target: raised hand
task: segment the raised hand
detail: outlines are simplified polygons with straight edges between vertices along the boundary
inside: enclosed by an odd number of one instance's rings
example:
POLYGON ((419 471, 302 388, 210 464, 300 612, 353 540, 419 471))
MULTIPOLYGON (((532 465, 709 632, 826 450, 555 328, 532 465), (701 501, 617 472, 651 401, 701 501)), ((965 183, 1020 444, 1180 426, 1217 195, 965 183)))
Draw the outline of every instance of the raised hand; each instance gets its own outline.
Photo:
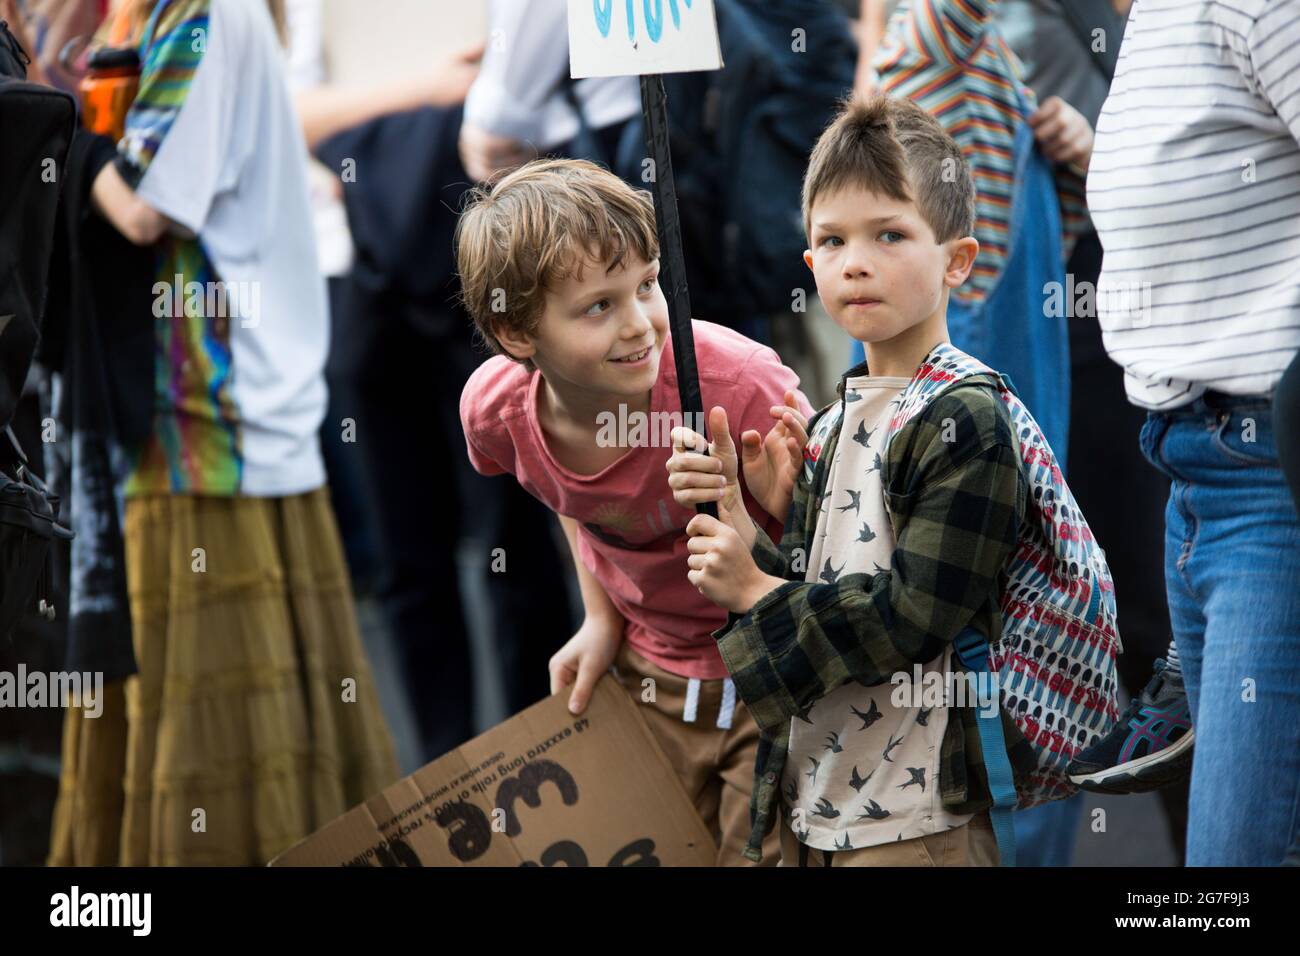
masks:
POLYGON ((741 462, 746 486, 762 507, 777 520, 784 522, 791 504, 794 484, 803 462, 803 449, 807 442, 807 420, 799 410, 794 391, 790 390, 784 394, 785 405, 773 405, 769 411, 776 421, 765 437, 756 430, 749 430, 742 434, 741 462))

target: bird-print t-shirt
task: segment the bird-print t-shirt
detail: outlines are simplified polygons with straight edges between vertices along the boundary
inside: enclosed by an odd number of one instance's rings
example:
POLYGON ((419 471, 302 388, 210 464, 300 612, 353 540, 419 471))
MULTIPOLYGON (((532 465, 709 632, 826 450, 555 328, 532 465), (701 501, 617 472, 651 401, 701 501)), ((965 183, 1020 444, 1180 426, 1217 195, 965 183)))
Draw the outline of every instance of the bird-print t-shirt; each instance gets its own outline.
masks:
MULTIPOLYGON (((927 835, 966 823, 971 817, 945 812, 936 780, 949 713, 945 707, 894 706, 893 694, 906 691, 908 704, 919 698, 909 683, 896 688, 893 683, 867 687, 852 681, 815 702, 811 708, 792 720, 789 755, 782 791, 790 827, 803 844, 822 850, 850 850, 927 835)), ((882 572, 890 569, 895 543, 883 496, 882 453, 888 423, 909 378, 862 375, 845 379, 843 423, 827 481, 808 561, 807 581, 832 583, 842 574, 882 572)), ((922 674, 950 669, 950 649, 921 667, 922 674)))

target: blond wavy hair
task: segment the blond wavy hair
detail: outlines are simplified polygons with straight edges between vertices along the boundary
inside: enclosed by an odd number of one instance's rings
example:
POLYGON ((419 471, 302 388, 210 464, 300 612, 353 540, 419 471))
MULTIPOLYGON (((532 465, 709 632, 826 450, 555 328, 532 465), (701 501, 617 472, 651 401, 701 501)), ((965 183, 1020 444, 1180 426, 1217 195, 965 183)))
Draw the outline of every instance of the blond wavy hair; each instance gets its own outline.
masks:
MULTIPOLYGON (((503 327, 528 335, 536 334, 548 290, 574 273, 591 257, 614 270, 632 253, 649 263, 660 255, 653 201, 648 191, 637 190, 615 175, 589 161, 572 159, 543 159, 529 163, 491 185, 473 189, 457 226, 456 245, 463 301, 482 339, 496 354, 507 354, 496 335, 503 327)), ((532 361, 523 360, 525 367, 534 368, 532 361)))

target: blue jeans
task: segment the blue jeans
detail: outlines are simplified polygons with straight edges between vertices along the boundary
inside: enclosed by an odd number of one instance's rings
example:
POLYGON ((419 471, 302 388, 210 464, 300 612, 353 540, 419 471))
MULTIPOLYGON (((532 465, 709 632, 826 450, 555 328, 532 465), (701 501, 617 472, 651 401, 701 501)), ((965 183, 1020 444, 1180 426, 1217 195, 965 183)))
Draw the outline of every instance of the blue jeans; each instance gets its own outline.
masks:
POLYGON ((1188 406, 1149 415, 1139 437, 1144 456, 1173 481, 1166 511, 1165 569, 1171 621, 1188 691, 1196 737, 1189 809, 1187 864, 1222 866, 1279 865, 1300 833, 1300 525, 1276 457, 1270 401, 1265 397, 1230 397, 1211 392, 1188 406))
POLYGON ((1017 867, 1059 867, 1070 866, 1076 841, 1080 817, 1085 807, 1083 794, 1076 795, 1027 810, 1016 811, 1012 814, 1017 850, 1017 867))

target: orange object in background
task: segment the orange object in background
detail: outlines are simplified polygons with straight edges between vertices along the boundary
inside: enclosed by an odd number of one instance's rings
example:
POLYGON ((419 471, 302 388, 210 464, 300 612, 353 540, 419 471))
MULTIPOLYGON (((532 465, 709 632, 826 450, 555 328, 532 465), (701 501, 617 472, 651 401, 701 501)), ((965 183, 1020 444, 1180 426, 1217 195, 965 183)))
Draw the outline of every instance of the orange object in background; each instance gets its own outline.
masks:
POLYGON ((107 136, 118 142, 124 135, 126 117, 138 91, 141 69, 139 53, 133 45, 129 45, 132 24, 127 4, 119 6, 109 29, 108 45, 92 50, 87 59, 88 70, 80 84, 83 124, 89 131, 107 136))
POLYGON ((88 61, 89 70, 81 83, 83 125, 92 132, 108 136, 115 141, 123 138, 127 113, 137 94, 140 76, 139 57, 135 49, 104 47, 91 52, 88 61))

